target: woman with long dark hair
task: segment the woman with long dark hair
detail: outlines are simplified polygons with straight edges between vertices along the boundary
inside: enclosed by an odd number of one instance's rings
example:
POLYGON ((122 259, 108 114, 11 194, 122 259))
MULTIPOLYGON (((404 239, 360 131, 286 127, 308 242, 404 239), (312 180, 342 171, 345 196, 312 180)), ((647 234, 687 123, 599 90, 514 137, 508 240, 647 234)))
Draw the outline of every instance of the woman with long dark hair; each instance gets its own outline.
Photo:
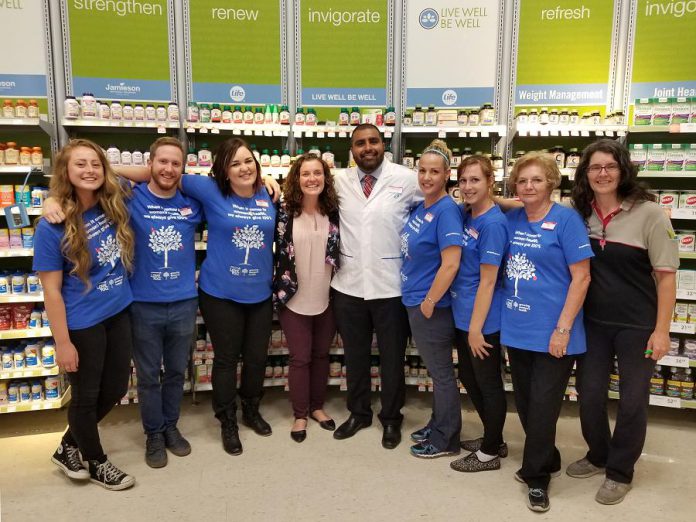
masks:
POLYGON ((631 488, 634 466, 641 454, 646 434, 650 381, 656 361, 669 351, 669 329, 676 297, 676 271, 679 266, 678 247, 670 221, 649 192, 637 180, 637 168, 631 163, 628 150, 616 140, 603 139, 589 145, 584 151, 576 172, 572 197, 574 206, 586 222, 594 255, 591 264, 591 281, 584 307, 588 351, 579 361, 577 376, 582 432, 589 449, 586 456, 567 467, 567 475, 583 479, 603 472, 607 477, 594 498, 601 504, 620 503, 631 488), (620 378, 620 396, 615 428, 612 435, 607 414, 608 381, 616 357, 620 378))

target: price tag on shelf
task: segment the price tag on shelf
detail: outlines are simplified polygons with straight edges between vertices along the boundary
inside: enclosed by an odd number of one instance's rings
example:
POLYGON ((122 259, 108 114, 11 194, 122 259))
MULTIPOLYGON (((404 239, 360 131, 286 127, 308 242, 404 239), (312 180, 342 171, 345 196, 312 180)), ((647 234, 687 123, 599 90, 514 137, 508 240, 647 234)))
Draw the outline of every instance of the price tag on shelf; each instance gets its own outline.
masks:
POLYGON ((23 372, 19 371, 15 371, 10 374, 10 378, 19 378, 23 377, 23 372))
POLYGON ((539 135, 539 132, 536 130, 530 130, 528 135, 534 137, 539 135))
POLYGON ((621 131, 617 131, 617 135, 618 137, 622 137, 626 136, 626 133, 627 132, 619 130, 621 131))
POLYGON ((580 135, 580 134, 578 130, 571 130, 570 133, 571 136, 576 137, 580 135))
POLYGON ((335 131, 331 131, 327 133, 327 136, 330 138, 334 138, 336 137, 336 133, 335 131))
POLYGON ((325 132, 321 131, 318 131, 317 134, 317 138, 324 138, 325 136, 325 132))
POLYGON ((273 136, 273 132, 271 130, 267 130, 265 131, 264 132, 264 136, 271 137, 273 136))
POLYGON ((121 121, 119 120, 115 120, 117 121, 111 121, 110 124, 111 127, 120 127, 121 125, 121 121))
POLYGON ((345 131, 341 131, 340 133, 339 131, 338 137, 341 138, 345 138, 347 137, 347 133, 345 131))
POLYGON ((561 130, 560 133, 560 135, 564 137, 568 137, 570 134, 571 133, 567 130, 561 130))
POLYGON ((442 129, 438 129, 438 138, 445 139, 447 135, 446 131, 442 129))
POLYGON ((679 125, 679 127, 678 132, 685 133, 692 133, 696 132, 696 123, 683 123, 679 125))
POLYGON ((551 129, 549 132, 551 136, 559 136, 559 131, 556 129, 551 129))
POLYGON ((481 137, 484 138, 488 138, 489 136, 489 132, 487 131, 482 131, 481 133, 481 137))
POLYGON ((586 130, 582 130, 581 132, 580 130, 580 136, 584 137, 588 137, 590 136, 590 132, 586 130))
POLYGON ((37 402, 31 405, 31 410, 40 410, 41 408, 41 404, 37 402))
POLYGON ((253 132, 254 135, 257 136, 262 136, 264 135, 262 130, 255 129, 253 132))
MULTIPOLYGON (((243 132, 244 135, 247 136, 252 136, 253 134, 252 130, 245 129, 243 132)), ((242 132, 238 129, 233 129, 233 135, 238 135, 242 134, 242 132)))
POLYGON ((688 357, 675 356, 665 355, 656 363, 665 366, 675 367, 688 368, 690 361, 688 357))
POLYGON ((696 325, 694 324, 684 323, 672 322, 670 326, 670 332, 675 333, 682 333, 691 334, 696 333, 696 325))
POLYGON ((195 133, 195 128, 193 127, 187 127, 186 129, 186 133, 195 133))
POLYGON ((426 390, 426 386, 423 384, 419 384, 418 387, 418 391, 421 392, 425 392, 426 390))
POLYGON ((390 139, 392 137, 393 133, 391 130, 385 130, 384 135, 385 139, 390 139))
POLYGON ((133 125, 133 121, 129 120, 123 120, 122 122, 122 126, 127 127, 132 127, 133 125))
POLYGON ((12 413, 16 412, 16 406, 9 406, 6 408, 6 412, 8 413, 12 413))
POLYGON ((696 300, 696 290, 677 289, 677 293, 676 295, 677 299, 696 300))
POLYGON ((469 133, 469 137, 474 138, 478 137, 478 132, 474 131, 470 132, 469 133))
POLYGON ((548 137, 549 135, 549 130, 547 129, 544 129, 540 130, 540 136, 543 137, 548 137))
POLYGON ((208 129, 206 127, 202 127, 199 129, 199 133, 202 134, 206 134, 208 133, 208 129))
POLYGON ((681 408, 681 401, 679 398, 663 396, 659 395, 650 395, 649 400, 650 405, 660 406, 674 408, 681 408))
POLYGON ((220 134, 220 129, 216 127, 212 127, 210 131, 212 135, 213 134, 220 134))
POLYGON ((596 130, 595 132, 596 136, 604 136, 604 131, 600 130, 596 130))
POLYGON ((467 136, 467 132, 465 131, 459 131, 458 133, 458 137, 462 138, 466 138, 467 136))
POLYGON ((283 137, 287 137, 289 136, 289 132, 286 130, 282 130, 277 133, 278 136, 283 137))
POLYGON ((305 130, 304 133, 307 138, 312 138, 313 136, 313 131, 309 130, 305 130))
POLYGON ((608 131, 605 131, 605 136, 608 137, 612 137, 614 136, 614 132, 610 130, 606 130, 608 131))
POLYGON ((166 128, 163 126, 158 126, 157 129, 157 133, 160 134, 166 134, 166 128))

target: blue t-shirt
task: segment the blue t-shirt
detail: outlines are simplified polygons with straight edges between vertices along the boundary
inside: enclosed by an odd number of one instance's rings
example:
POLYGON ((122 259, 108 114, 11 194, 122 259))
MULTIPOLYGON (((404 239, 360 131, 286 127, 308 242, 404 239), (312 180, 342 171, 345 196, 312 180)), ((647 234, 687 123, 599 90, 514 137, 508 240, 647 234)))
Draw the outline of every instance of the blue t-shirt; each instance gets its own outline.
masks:
MULTIPOLYGON (((462 230, 462 215, 452 197, 445 196, 426 209, 422 201, 411 213, 408 220, 401 233, 401 252, 403 260, 401 271, 402 302, 406 306, 418 306, 424 300, 434 280, 441 263, 441 251, 450 246, 461 246, 462 230)), ((442 298, 436 303, 436 307, 445 307, 450 305, 449 292, 445 292, 442 298)))
MULTIPOLYGON (((515 209, 507 214, 509 242, 502 296, 501 343, 511 347, 541 352, 548 352, 548 345, 565 302, 571 278, 569 266, 593 256, 585 225, 576 211, 554 204, 542 221, 530 223, 523 208, 515 209)), ((586 352, 585 334, 583 324, 583 313, 581 308, 573 323, 567 350, 568 356, 586 352)))
POLYGON ((224 197, 213 178, 185 174, 182 178, 182 192, 198 200, 203 206, 208 226, 208 247, 206 257, 201 266, 198 285, 206 293, 222 299, 228 299, 241 303, 259 303, 271 297, 273 269, 273 249, 276 209, 267 192, 263 186, 252 198, 245 198, 235 195, 224 197))
POLYGON ((88 274, 91 287, 86 292, 86 286, 78 277, 68 274, 74 265, 63 255, 61 244, 64 234, 64 224, 52 225, 42 218, 35 229, 33 271, 63 271, 63 277, 61 293, 65 304, 68 329, 81 329, 93 326, 123 310, 132 302, 132 295, 126 271, 121 262, 121 250, 116 238, 116 227, 106 216, 98 204, 83 213, 83 221, 88 240, 88 246, 92 261, 88 274))
MULTIPOLYGON (((508 241, 507 219, 498 206, 494 206, 483 214, 475 218, 461 206, 464 219, 463 246, 462 257, 459 272, 451 287, 452 309, 456 328, 468 332, 480 279, 480 265, 485 264, 500 267, 503 263, 508 241)), ((501 288, 502 284, 503 270, 499 269, 490 308, 482 329, 482 334, 490 334, 500 331, 501 288)))
POLYGON ((195 228, 203 219, 202 207, 197 200, 184 196, 179 190, 172 198, 162 198, 152 193, 145 182, 135 186, 129 206, 131 217, 131 224, 136 237, 134 270, 131 280, 134 301, 168 303, 196 297, 197 293, 195 281, 195 228))

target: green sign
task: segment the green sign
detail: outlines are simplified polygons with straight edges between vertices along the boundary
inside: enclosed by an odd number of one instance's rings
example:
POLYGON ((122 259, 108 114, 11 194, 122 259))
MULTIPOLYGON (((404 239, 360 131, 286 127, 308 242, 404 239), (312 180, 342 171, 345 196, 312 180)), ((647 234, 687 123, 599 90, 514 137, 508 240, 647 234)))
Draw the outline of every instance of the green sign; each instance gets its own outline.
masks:
POLYGON ((127 1, 63 0, 63 6, 67 8, 72 86, 72 93, 79 96, 84 92, 92 92, 97 98, 165 101, 171 100, 170 63, 169 32, 169 11, 172 7, 171 0, 149 0, 127 1))
POLYGON ((690 1, 643 0, 634 4, 636 19, 632 72, 631 99, 657 97, 696 97, 696 2, 690 1))
POLYGON ((348 2, 336 0, 297 0, 301 42, 300 80, 302 105, 311 106, 386 106, 386 87, 387 81, 389 4, 388 0, 352 0, 348 2))
POLYGON ((614 23, 614 2, 610 0, 521 0, 517 61, 517 79, 515 103, 525 105, 603 105, 609 101, 608 85, 614 23))
POLYGON ((238 0, 223 2, 219 0, 188 0, 193 98, 200 101, 260 104, 281 102, 281 15, 285 8, 285 2, 278 0, 238 0))

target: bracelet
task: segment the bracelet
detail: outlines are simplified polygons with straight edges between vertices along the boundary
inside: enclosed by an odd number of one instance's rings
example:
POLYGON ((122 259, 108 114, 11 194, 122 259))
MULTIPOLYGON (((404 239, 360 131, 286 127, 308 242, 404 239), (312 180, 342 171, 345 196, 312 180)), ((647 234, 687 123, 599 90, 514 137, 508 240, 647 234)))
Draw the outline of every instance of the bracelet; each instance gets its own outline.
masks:
POLYGON ((568 335, 571 331, 571 329, 569 328, 565 328, 559 327, 557 326, 554 330, 558 333, 562 335, 568 335))
POLYGON ((427 301, 434 306, 435 306, 436 303, 428 296, 426 296, 425 299, 425 301, 427 301))

